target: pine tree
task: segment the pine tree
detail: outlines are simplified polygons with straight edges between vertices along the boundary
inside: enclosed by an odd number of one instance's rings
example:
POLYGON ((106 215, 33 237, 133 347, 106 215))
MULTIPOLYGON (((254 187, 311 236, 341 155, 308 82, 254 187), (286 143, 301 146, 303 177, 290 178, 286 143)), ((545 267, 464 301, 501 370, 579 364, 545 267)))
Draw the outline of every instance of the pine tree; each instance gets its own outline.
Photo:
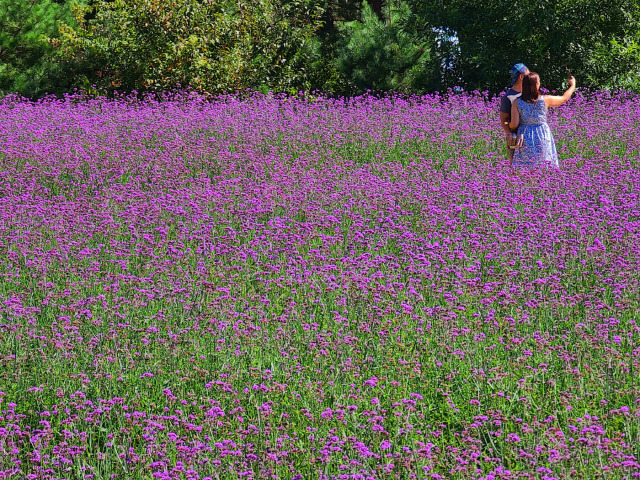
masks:
MULTIPOLYGON (((392 91, 409 93, 425 91, 438 69, 432 65, 433 37, 410 27, 408 20, 412 14, 407 2, 398 0, 393 2, 389 1, 381 11, 381 19, 370 3, 363 3, 360 21, 343 22, 339 27, 340 36, 335 51, 335 64, 351 86, 351 90, 343 93, 361 93, 368 90, 379 91, 392 91)), ((377 6, 383 5, 379 1, 377 6)))
POLYGON ((58 21, 72 21, 72 2, 64 0, 0 0, 0 91, 7 93, 17 93, 29 97, 39 97, 48 92, 57 92, 67 87, 65 77, 59 64, 54 61, 52 43, 47 39, 56 37, 58 33, 58 21))

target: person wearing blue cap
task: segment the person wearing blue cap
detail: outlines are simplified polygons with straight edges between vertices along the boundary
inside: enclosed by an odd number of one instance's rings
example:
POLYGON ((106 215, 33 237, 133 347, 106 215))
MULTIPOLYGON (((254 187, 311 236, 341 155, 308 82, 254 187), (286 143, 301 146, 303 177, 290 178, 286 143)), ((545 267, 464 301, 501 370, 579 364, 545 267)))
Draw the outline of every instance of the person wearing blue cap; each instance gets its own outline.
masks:
POLYGON ((522 84, 523 78, 530 70, 522 63, 517 63, 510 69, 511 83, 512 85, 501 99, 500 110, 500 121, 506 137, 508 156, 510 163, 513 159, 514 149, 517 139, 515 132, 508 127, 511 120, 511 108, 514 100, 520 97, 522 90, 522 84))

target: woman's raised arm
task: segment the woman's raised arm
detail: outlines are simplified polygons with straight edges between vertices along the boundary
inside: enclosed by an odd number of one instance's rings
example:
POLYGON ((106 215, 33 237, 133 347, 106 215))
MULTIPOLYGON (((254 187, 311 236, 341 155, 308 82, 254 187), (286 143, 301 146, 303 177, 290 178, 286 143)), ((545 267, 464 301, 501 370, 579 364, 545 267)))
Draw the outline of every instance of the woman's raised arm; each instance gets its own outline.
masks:
POLYGON ((546 107, 556 107, 561 105, 565 103, 570 99, 574 92, 576 88, 576 81, 572 75, 569 80, 569 87, 562 96, 544 96, 546 107))

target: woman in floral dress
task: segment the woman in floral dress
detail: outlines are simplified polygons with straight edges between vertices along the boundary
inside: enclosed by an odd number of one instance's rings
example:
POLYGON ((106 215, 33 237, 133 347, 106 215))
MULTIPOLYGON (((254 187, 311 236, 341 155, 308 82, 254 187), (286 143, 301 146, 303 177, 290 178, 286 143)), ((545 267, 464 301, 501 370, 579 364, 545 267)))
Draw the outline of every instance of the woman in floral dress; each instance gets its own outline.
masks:
POLYGON ((561 96, 540 95, 540 79, 538 73, 530 72, 524 76, 522 84, 522 96, 513 102, 512 106, 510 127, 518 130, 518 136, 522 136, 522 147, 516 150, 512 165, 518 168, 559 168, 558 157, 554 139, 547 121, 547 111, 549 107, 556 107, 562 105, 570 99, 576 87, 575 77, 571 76, 569 80, 569 89, 561 96))

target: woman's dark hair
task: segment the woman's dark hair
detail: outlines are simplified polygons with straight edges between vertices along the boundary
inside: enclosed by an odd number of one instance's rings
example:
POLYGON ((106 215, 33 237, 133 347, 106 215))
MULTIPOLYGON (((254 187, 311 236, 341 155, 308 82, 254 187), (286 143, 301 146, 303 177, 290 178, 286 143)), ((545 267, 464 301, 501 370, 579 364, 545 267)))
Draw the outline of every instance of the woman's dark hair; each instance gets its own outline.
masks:
POLYGON ((534 72, 530 72, 524 75, 522 83, 522 92, 521 99, 525 102, 531 103, 537 101, 540 95, 538 84, 539 80, 539 75, 534 72))

